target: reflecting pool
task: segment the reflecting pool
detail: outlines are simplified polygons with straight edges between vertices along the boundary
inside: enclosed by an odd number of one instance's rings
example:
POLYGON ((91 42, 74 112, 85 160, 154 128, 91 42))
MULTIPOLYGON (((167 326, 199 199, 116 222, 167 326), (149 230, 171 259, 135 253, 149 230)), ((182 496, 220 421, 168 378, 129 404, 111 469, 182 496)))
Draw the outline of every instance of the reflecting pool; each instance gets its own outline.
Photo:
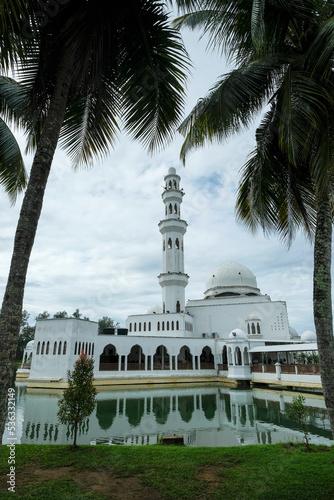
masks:
MULTIPOLYGON (((183 434, 186 446, 234 446, 238 445, 276 443, 282 441, 302 441, 303 435, 297 424, 287 417, 286 410, 296 393, 263 389, 239 390, 221 386, 191 385, 179 386, 162 386, 151 388, 143 387, 99 389, 96 409, 87 421, 80 427, 78 435, 78 444, 97 444, 101 443, 131 445, 155 444, 161 435, 183 434)), ((57 421, 58 401, 62 395, 62 390, 49 390, 27 389, 25 384, 19 383, 16 387, 16 443, 61 444, 70 444, 72 440, 71 432, 57 421)), ((323 397, 311 394, 304 394, 309 413, 308 425, 312 444, 332 444, 330 427, 323 397)), ((9 436, 5 433, 3 443, 7 442, 9 436)))

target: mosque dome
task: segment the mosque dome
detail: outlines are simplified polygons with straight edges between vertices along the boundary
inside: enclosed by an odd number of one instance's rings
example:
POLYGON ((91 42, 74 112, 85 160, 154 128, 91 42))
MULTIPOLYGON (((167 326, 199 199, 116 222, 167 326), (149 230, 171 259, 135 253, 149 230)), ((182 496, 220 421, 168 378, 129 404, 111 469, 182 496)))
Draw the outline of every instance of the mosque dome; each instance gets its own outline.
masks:
POLYGON ((30 340, 32 341, 29 341, 26 345, 25 349, 28 350, 32 350, 34 345, 34 340, 30 340))
POLYGON ((238 328, 235 328, 230 332, 229 337, 230 339, 241 340, 246 340, 247 338, 247 337, 246 333, 242 330, 238 328))
POLYGON ((304 342, 315 342, 317 341, 316 334, 315 332, 308 330, 301 335, 301 340, 304 342))
POLYGON ((161 314, 163 312, 162 308, 158 305, 154 305, 152 306, 147 310, 147 314, 161 314))
POLYGON ((176 169, 174 167, 170 167, 168 171, 168 175, 175 175, 176 173, 176 169))
POLYGON ((260 291, 257 287, 257 283, 256 278, 252 272, 246 267, 240 264, 230 261, 228 261, 218 266, 211 271, 206 282, 206 290, 204 294, 206 298, 213 297, 220 297, 238 295, 259 295, 260 291))
POLYGON ((294 338, 298 337, 298 333, 297 333, 296 329, 292 328, 294 327, 289 326, 289 330, 291 338, 294 338))

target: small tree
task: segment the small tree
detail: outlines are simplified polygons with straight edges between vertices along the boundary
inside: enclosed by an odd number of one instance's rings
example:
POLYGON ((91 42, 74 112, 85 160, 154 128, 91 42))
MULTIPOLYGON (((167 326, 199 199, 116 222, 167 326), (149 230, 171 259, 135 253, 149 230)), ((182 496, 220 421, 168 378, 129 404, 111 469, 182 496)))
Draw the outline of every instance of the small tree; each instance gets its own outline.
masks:
POLYGON ((305 406, 305 397, 301 395, 293 397, 292 403, 288 409, 287 412, 288 417, 296 421, 301 427, 304 434, 304 438, 307 451, 310 451, 309 438, 308 439, 309 434, 307 424, 306 422, 308 414, 307 408, 305 406))
POLYGON ((120 323, 119 322, 115 322, 112 318, 105 316, 98 320, 98 334, 102 334, 104 329, 109 327, 114 328, 115 328, 119 327, 120 323))
POLYGON ((93 385, 94 376, 93 374, 94 360, 82 351, 78 359, 75 363, 73 372, 68 371, 68 388, 64 390, 63 397, 58 403, 59 407, 58 418, 61 423, 72 427, 74 431, 74 435, 73 448, 76 448, 76 444, 78 424, 88 417, 93 411, 96 405, 96 395, 97 391, 93 385))

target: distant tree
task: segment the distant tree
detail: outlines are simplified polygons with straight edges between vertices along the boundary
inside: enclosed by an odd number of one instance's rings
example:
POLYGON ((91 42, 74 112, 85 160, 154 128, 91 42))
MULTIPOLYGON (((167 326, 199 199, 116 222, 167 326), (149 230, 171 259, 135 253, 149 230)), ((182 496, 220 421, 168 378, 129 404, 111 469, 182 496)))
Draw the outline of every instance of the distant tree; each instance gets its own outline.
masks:
POLYGON ((82 318, 82 319, 86 321, 90 321, 89 317, 85 316, 82 318))
POLYGON ((120 324, 119 322, 115 322, 112 318, 105 316, 98 320, 98 334, 100 334, 103 332, 104 328, 116 328, 120 326, 120 324))
POLYGON ((68 313, 65 311, 58 311, 60 312, 56 312, 53 316, 53 318, 57 319, 66 318, 68 317, 68 313))
POLYGON ((20 332, 17 349, 16 354, 16 359, 21 362, 24 350, 28 342, 34 339, 35 331, 35 326, 29 325, 28 321, 30 314, 24 309, 22 313, 22 318, 20 332))
POLYGON ((64 390, 63 397, 58 403, 59 407, 58 418, 61 423, 73 428, 74 434, 73 448, 78 447, 76 446, 78 424, 86 419, 93 411, 96 405, 96 396, 97 392, 93 384, 94 377, 93 372, 94 364, 94 360, 82 351, 78 359, 75 363, 73 372, 68 371, 68 388, 64 390))
POLYGON ((77 319, 81 319, 79 318, 83 315, 79 312, 79 309, 77 309, 72 313, 72 317, 76 318, 77 319))
POLYGON ((44 313, 39 313, 35 318, 36 321, 41 320, 48 319, 50 317, 50 313, 49 313, 46 311, 42 312, 44 313))

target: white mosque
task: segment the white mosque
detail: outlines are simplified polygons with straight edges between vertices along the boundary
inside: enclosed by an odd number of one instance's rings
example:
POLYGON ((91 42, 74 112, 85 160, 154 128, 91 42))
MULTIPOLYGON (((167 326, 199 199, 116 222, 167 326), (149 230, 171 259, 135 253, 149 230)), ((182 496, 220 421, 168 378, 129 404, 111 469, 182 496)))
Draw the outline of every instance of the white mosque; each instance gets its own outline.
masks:
POLYGON ((97 385, 220 381, 234 383, 254 382, 292 386, 320 388, 320 374, 315 364, 307 371, 296 364, 296 353, 301 352, 311 353, 317 350, 315 333, 308 331, 299 336, 289 325, 285 301, 272 301, 269 296, 260 292, 254 274, 245 266, 232 262, 226 262, 209 272, 203 299, 185 301, 185 289, 189 278, 184 269, 184 238, 187 228, 187 222, 181 218, 181 205, 184 193, 180 185, 180 177, 174 168, 169 168, 165 181, 162 197, 164 205, 164 219, 160 221, 159 228, 162 238, 162 271, 158 278, 162 291, 162 304, 151 307, 146 314, 132 315, 127 318, 125 328, 108 328, 98 335, 98 323, 77 319, 56 319, 38 320, 36 327, 35 340, 29 343, 24 354, 24 361, 31 358, 31 363, 18 371, 18 376, 27 378, 28 387, 66 387, 67 371, 73 369, 74 362, 82 351, 94 358, 95 381, 97 385))

